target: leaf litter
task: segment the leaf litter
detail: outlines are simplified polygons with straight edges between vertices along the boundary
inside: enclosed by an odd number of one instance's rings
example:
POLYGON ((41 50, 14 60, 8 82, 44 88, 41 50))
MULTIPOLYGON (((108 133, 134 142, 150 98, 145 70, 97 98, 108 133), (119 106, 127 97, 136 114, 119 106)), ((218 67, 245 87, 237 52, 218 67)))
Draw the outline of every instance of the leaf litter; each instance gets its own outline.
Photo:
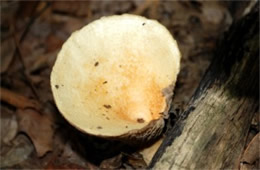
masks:
MULTIPOLYGON (((175 114, 174 121, 178 114, 176 110, 183 110, 197 86, 209 64, 212 57, 218 40, 234 21, 242 16, 249 3, 245 2, 234 3, 236 2, 206 1, 166 1, 133 0, 112 2, 104 1, 77 1, 73 2, 59 1, 39 1, 35 2, 19 1, 1 1, 1 118, 1 168, 50 169, 139 169, 147 166, 158 146, 151 146, 151 148, 135 148, 122 144, 101 139, 83 134, 72 127, 63 119, 55 105, 50 88, 50 73, 58 52, 63 44, 73 31, 79 29, 90 22, 103 16, 110 15, 128 13, 136 14, 157 20, 168 28, 177 41, 182 54, 181 69, 175 89, 175 95, 172 103, 175 107, 171 114, 175 114)), ((255 134, 259 132, 259 128, 254 128, 249 133, 249 144, 241 160, 251 166, 256 159, 255 149, 257 142, 256 137, 252 140, 255 134)), ((259 119, 254 120, 252 127, 259 125, 259 119)), ((170 121, 169 128, 175 122, 170 121)))

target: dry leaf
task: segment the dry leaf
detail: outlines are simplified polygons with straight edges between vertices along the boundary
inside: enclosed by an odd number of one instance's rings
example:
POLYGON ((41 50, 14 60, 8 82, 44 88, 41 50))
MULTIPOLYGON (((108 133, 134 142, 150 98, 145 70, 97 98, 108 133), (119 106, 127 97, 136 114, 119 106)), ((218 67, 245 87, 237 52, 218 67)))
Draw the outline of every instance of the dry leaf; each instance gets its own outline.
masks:
POLYGON ((53 3, 52 10, 55 12, 60 13, 72 15, 82 17, 87 15, 88 14, 89 6, 89 2, 87 1, 78 1, 74 2, 70 1, 56 1, 54 2, 53 3))
POLYGON ((31 108, 39 109, 40 107, 38 102, 34 100, 28 98, 22 95, 15 93, 14 92, 7 89, 1 87, 0 90, 1 91, 0 95, 1 101, 3 101, 20 109, 31 108))
POLYGON ((258 133, 252 140, 249 144, 244 153, 240 162, 244 162, 249 164, 253 164, 258 160, 260 159, 260 150, 259 146, 260 142, 260 133, 258 133))
POLYGON ((20 108, 17 112, 19 128, 19 131, 25 132, 31 139, 34 145, 37 152, 38 157, 42 157, 46 152, 51 151, 52 151, 54 130, 53 127, 53 123, 44 115, 39 114, 38 112, 32 109, 27 109, 21 110, 20 108))
MULTIPOLYGON (((10 67, 8 65, 12 59, 13 47, 12 39, 9 39, 11 31, 9 27, 11 20, 15 20, 15 25, 17 29, 17 37, 21 34, 32 16, 32 13, 37 14, 47 3, 51 5, 44 13, 36 17, 36 21, 29 27, 29 31, 26 35, 24 41, 20 44, 24 59, 26 68, 30 74, 30 79, 36 87, 42 103, 49 101, 53 104, 53 101, 49 86, 49 74, 58 53, 61 40, 64 41, 71 33, 97 18, 107 15, 126 13, 140 13, 150 18, 158 18, 159 22, 166 26, 176 38, 181 49, 182 55, 182 67, 175 92, 174 105, 180 102, 188 103, 202 75, 208 66, 215 46, 216 40, 230 24, 232 20, 231 15, 235 21, 238 15, 242 17, 242 13, 236 11, 249 11, 247 10, 239 10, 241 5, 237 4, 230 6, 220 2, 221 6, 219 6, 219 2, 198 1, 186 2, 186 6, 181 4, 185 2, 171 1, 158 1, 158 6, 147 0, 135 0, 122 2, 91 1, 86 3, 44 2, 35 3, 23 2, 5 1, 1 2, 1 44, 1 64, 0 71, 5 73, 2 77, 3 84, 10 89, 15 89, 15 92, 5 93, 6 91, 1 92, 1 100, 20 109, 31 108, 35 108, 35 101, 28 98, 28 96, 32 96, 32 91, 20 76, 21 64, 18 59, 14 57, 10 67), (52 34, 56 37, 47 37, 52 34)), ((33 146, 29 139, 22 134, 23 139, 17 138, 12 139, 17 132, 14 118, 12 115, 10 118, 1 120, 1 140, 4 140, 10 144, 6 147, 4 142, 1 143, 1 166, 6 165, 11 166, 23 161, 27 166, 19 164, 20 168, 30 169, 35 168, 42 169, 47 166, 37 167, 44 159, 36 159, 32 153, 33 146), (17 144, 12 147, 12 142, 17 144)), ((50 134, 39 129, 50 129, 50 123, 44 123, 46 115, 42 116, 37 113, 27 113, 27 110, 20 110, 21 113, 19 119, 24 122, 23 129, 27 130, 30 137, 34 139, 35 147, 39 144, 41 140, 45 141, 50 134)), ((82 169, 99 169, 94 166, 83 165, 77 162, 84 161, 75 156, 79 154, 67 145, 60 158, 61 164, 57 163, 57 160, 48 164, 47 169, 82 169)), ((129 169, 133 169, 143 162, 138 159, 123 155, 123 163, 122 167, 129 169), (127 159, 128 163, 124 163, 127 159)), ((101 152, 95 148, 90 148, 93 156, 105 154, 110 151, 103 149, 99 149, 105 152, 101 152)), ((59 149, 62 148, 63 143, 57 143, 53 149, 53 153, 44 157, 52 156, 54 152, 60 153, 59 149)), ((249 169, 253 169, 257 162, 253 165, 245 163, 239 167, 244 170, 249 169)), ((46 110, 47 106, 43 105, 43 112, 52 114, 57 111, 50 109, 50 111, 46 110)), ((253 124, 258 131, 259 116, 253 124)), ((73 144, 82 143, 81 140, 75 140, 73 144)), ((97 144, 99 148, 104 146, 97 144)), ((250 135, 254 136, 256 131, 250 135)), ((1 114, 5 112, 1 109, 1 114)), ((67 129, 63 129, 67 134, 67 129)), ((45 165, 46 162, 40 165, 45 165)), ((3 105, 0 107, 7 107, 3 105)))

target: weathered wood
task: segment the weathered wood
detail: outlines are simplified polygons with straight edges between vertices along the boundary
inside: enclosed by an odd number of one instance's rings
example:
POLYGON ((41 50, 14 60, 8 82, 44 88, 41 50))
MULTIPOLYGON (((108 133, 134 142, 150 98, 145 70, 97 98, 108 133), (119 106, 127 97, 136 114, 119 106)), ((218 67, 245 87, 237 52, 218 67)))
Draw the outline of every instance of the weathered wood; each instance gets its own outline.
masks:
POLYGON ((258 13, 259 9, 255 8, 252 12, 241 20, 233 24, 229 31, 225 36, 209 68, 189 104, 189 106, 179 119, 174 127, 168 133, 166 138, 153 158, 150 168, 167 170, 165 169, 235 169, 242 151, 243 151, 246 138, 253 115, 258 110, 259 104, 259 47, 259 17, 258 13))

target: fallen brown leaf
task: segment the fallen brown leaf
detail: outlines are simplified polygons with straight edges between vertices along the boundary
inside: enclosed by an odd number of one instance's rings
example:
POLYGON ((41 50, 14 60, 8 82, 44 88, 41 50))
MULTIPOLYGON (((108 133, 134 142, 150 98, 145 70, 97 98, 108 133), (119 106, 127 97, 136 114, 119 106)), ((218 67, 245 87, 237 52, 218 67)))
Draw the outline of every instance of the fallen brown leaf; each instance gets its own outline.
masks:
MULTIPOLYGON (((22 110, 23 114, 28 114, 22 109, 29 108, 33 108, 35 101, 28 98, 28 96, 32 96, 32 89, 21 75, 21 63, 16 57, 12 56, 14 43, 11 37, 10 20, 14 20, 16 29, 15 33, 17 37, 23 37, 22 43, 18 42, 25 64, 29 79, 36 88, 38 94, 41 101, 41 111, 46 115, 37 117, 46 117, 47 114, 56 115, 52 113, 58 112, 54 105, 49 83, 49 75, 59 50, 60 42, 66 40, 71 33, 92 21, 102 16, 126 13, 138 13, 149 18, 155 18, 169 29, 177 41, 182 53, 182 62, 174 99, 173 106, 180 102, 184 104, 184 109, 198 84, 212 57, 212 50, 214 50, 216 45, 216 40, 230 24, 232 20, 236 21, 238 16, 242 16, 242 9, 239 4, 227 5, 235 2, 222 2, 194 1, 190 2, 186 1, 160 1, 156 4, 148 0, 136 0, 132 1, 116 1, 112 2, 104 1, 92 1, 79 3, 53 2, 37 2, 38 5, 27 2, 3 1, 1 3, 1 40, 1 54, 0 71, 4 72, 1 81, 9 89, 15 89, 14 95, 3 97, 1 92, 1 100, 22 110), (41 11, 45 8, 46 4, 50 4, 50 8, 41 14, 41 11), (45 103, 51 104, 54 108, 49 108, 45 103), (2 52, 7 56, 3 58, 2 52), (218 6, 219 2, 223 6, 218 6), (55 37, 48 37, 52 35, 55 37)), ((80 153, 72 148, 83 140, 74 140, 72 147, 66 145, 65 150, 62 142, 53 145, 53 152, 40 159, 36 159, 35 154, 30 154, 33 150, 33 145, 26 137, 28 143, 15 148, 5 157, 1 161, 1 167, 3 164, 3 160, 10 165, 15 160, 24 163, 18 167, 22 169, 43 169, 47 167, 50 169, 80 169, 81 166, 87 169, 99 169, 95 166, 91 168, 87 165, 83 165, 85 158, 87 163, 89 159, 83 156, 80 160, 80 153), (57 153, 57 158, 51 164, 48 158, 52 157, 54 153, 57 153), (43 159, 48 160, 43 163, 43 159)), ((15 133, 15 122, 12 113, 5 113, 10 116, 10 121, 11 128, 5 125, 10 122, 4 119, 0 121, 6 122, 1 124, 1 140, 13 142, 17 140, 16 138, 12 139, 15 133)), ((130 155, 124 155, 121 167, 128 169, 144 167, 141 158, 131 158, 130 155)), ((42 132, 38 126, 43 126, 39 118, 35 119, 33 115, 26 118, 29 123, 34 125, 25 125, 29 131, 33 130, 37 136, 45 137, 46 133, 42 132)), ((109 153, 111 149, 107 149, 106 145, 98 145, 91 149, 90 157, 109 153), (101 147, 105 149, 98 149, 101 147)), ((55 137, 60 136, 60 140, 64 142, 64 138, 68 139, 68 135, 59 135, 62 133, 57 130, 55 137)), ((255 128, 253 133, 250 134, 249 141, 252 140, 256 132, 255 128)), ((254 166, 250 164, 242 164, 248 169, 254 166)), ((259 121, 255 121, 254 126, 258 130, 259 121)), ((61 127, 65 133, 68 133, 67 129, 61 127)), ((6 144, 2 142, 1 147, 6 144)), ((1 110, 1 114, 5 111, 1 110)))
MULTIPOLYGON (((260 142, 260 133, 258 133, 251 141, 247 147, 244 153, 240 162, 242 162, 244 164, 248 164, 252 166, 254 164, 260 159, 260 150, 259 146, 260 142)), ((255 168, 257 167, 253 167, 253 169, 255 168)), ((243 167, 245 166, 240 166, 243 167)))
POLYGON ((38 157, 41 157, 45 155, 48 151, 52 151, 53 138, 54 132, 53 123, 44 115, 39 114, 36 110, 30 109, 19 109, 17 112, 18 119, 19 131, 21 131, 25 133, 29 136, 33 143, 37 152, 38 157))
POLYGON ((0 97, 1 101, 3 101, 18 108, 22 109, 29 108, 33 108, 38 110, 40 107, 39 103, 36 101, 32 99, 28 99, 28 98, 24 96, 11 91, 7 89, 1 87, 0 90, 0 97))
POLYGON ((60 13, 76 16, 81 17, 83 17, 87 15, 89 10, 89 2, 87 1, 78 1, 74 2, 70 1, 57 1, 53 2, 52 10, 57 13, 57 12, 60 13))

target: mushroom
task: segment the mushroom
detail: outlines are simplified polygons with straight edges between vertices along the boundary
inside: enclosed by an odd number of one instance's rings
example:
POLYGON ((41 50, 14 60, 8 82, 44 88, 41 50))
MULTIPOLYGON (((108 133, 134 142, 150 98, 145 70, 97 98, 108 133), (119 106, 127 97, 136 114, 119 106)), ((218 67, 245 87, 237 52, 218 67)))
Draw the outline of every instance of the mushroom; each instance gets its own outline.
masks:
POLYGON ((74 32, 63 45, 59 53, 51 74, 51 86, 55 101, 59 110, 68 122, 81 131, 85 133, 106 138, 111 138, 126 141, 146 141, 156 137, 161 133, 164 126, 164 118, 167 117, 175 84, 180 68, 180 60, 181 56, 176 42, 166 28, 155 20, 151 20, 140 16, 126 14, 122 15, 116 15, 107 17, 103 17, 74 32))

